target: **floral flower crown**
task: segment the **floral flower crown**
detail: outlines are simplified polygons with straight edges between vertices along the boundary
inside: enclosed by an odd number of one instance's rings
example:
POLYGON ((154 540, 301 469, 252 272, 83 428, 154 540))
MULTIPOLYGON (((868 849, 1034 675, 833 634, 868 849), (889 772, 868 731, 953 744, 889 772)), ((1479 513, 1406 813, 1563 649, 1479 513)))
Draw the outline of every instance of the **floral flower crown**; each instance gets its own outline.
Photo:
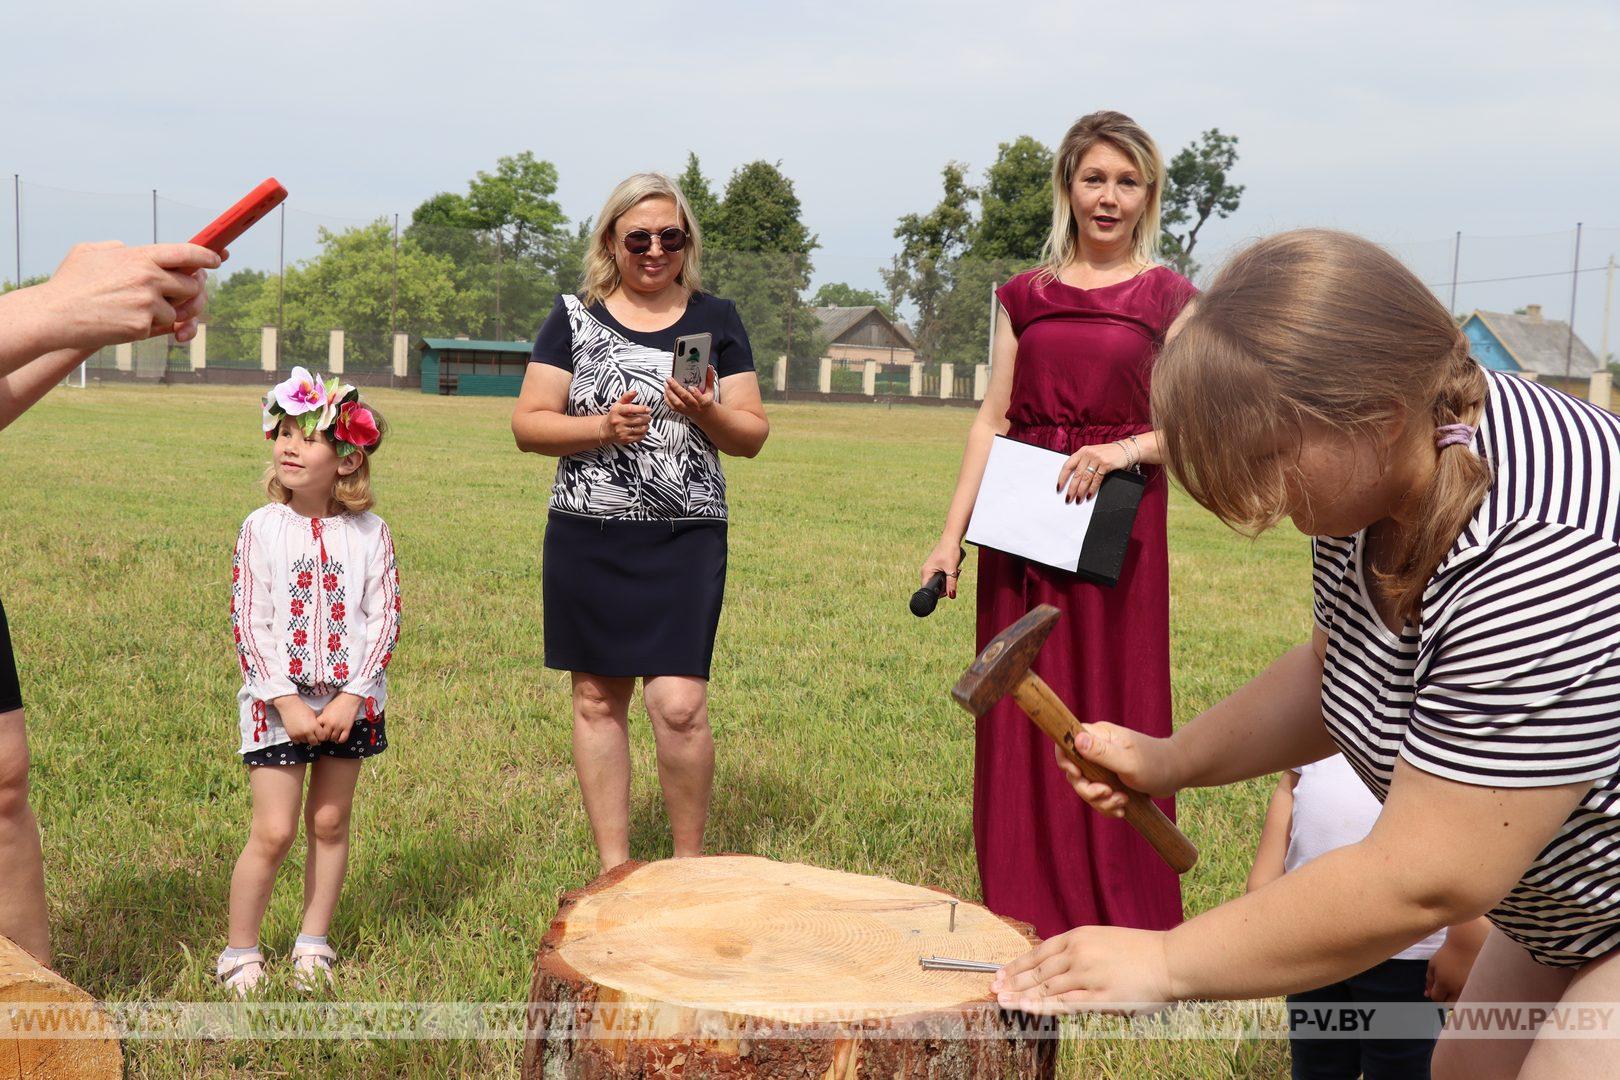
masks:
POLYGON ((380 443, 380 434, 375 414, 359 400, 359 390, 332 377, 323 380, 312 375, 302 367, 294 367, 289 378, 266 392, 262 405, 262 421, 266 439, 274 439, 282 417, 295 417, 306 438, 313 438, 316 433, 331 430, 339 457, 344 457, 357 450, 368 453, 380 443))

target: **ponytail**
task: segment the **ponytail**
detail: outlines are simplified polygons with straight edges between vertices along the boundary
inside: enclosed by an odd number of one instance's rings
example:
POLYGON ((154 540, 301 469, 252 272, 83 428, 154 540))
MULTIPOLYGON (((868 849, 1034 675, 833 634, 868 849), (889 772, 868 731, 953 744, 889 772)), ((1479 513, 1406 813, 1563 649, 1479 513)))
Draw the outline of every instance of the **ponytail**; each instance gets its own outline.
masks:
MULTIPOLYGON (((1493 483, 1491 468, 1467 443, 1446 440, 1437 449, 1437 464, 1431 481, 1420 497, 1411 526, 1400 537, 1394 550, 1370 570, 1385 594, 1394 598, 1398 616, 1415 625, 1420 621, 1422 596, 1429 582, 1493 483)), ((1460 334, 1450 362, 1434 395, 1431 414, 1435 429, 1477 421, 1486 395, 1486 376, 1469 354, 1468 340, 1460 334)))

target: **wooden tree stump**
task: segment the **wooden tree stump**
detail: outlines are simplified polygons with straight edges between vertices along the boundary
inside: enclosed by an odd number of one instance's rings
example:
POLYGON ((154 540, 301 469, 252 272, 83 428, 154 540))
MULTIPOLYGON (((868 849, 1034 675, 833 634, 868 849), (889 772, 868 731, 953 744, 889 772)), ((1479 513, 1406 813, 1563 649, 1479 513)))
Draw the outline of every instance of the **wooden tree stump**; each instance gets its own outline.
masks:
POLYGON ((95 1080, 120 1078, 124 1072, 121 1050, 110 1021, 91 996, 42 965, 8 939, 0 935, 0 1080, 95 1080), (32 1033, 42 1031, 63 1032, 59 1037, 32 1033))
POLYGON ((965 902, 956 907, 956 932, 950 932, 951 896, 888 880, 745 856, 716 856, 620 866, 564 899, 534 963, 522 1074, 525 1080, 585 1080, 604 1077, 732 1078, 801 1077, 836 1080, 1053 1076, 1057 1049, 1053 1021, 1002 1014, 989 991, 988 974, 922 970, 918 960, 927 954, 1002 963, 1026 952, 1036 940, 1029 928, 965 902))

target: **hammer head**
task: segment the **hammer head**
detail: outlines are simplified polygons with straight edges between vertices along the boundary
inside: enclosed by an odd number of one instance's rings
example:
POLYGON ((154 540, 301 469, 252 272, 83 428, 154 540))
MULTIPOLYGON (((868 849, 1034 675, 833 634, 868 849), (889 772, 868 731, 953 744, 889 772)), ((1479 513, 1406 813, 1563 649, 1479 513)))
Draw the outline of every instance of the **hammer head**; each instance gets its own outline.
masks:
POLYGON ((951 692, 954 699, 973 716, 980 716, 1013 690, 1028 671, 1061 613, 1053 605, 1041 604, 999 634, 990 642, 956 683, 951 692))

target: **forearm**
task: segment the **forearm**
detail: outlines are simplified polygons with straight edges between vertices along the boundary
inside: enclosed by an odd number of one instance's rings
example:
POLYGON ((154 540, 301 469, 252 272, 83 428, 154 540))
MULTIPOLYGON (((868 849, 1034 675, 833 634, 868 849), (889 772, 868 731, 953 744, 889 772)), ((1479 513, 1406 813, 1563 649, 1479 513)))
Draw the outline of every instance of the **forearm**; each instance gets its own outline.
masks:
POLYGON ((769 423, 766 417, 748 410, 724 405, 716 400, 694 421, 720 452, 733 456, 754 458, 762 448, 769 434, 769 423))
POLYGON ((1330 756, 1337 749, 1323 722, 1321 707, 1322 666, 1313 647, 1306 643, 1287 652, 1254 679, 1180 729, 1169 739, 1177 788, 1218 786, 1295 767, 1330 756))
POLYGON ((603 415, 574 416, 550 410, 535 410, 514 415, 512 426, 517 445, 521 451, 559 457, 601 447, 607 442, 607 417, 603 415))
POLYGON ((0 294, 0 376, 8 376, 42 357, 50 348, 47 331, 48 322, 38 285, 0 294))
POLYGON ((1163 465, 1163 456, 1157 431, 1150 431, 1134 436, 1139 455, 1139 464, 1146 465, 1163 465))
POLYGON ((1246 884, 1246 892, 1252 892, 1279 878, 1285 873, 1286 857, 1290 836, 1293 799, 1291 773, 1284 773, 1272 794, 1253 863, 1246 884))
POLYGON ((1298 992, 1334 983, 1380 963, 1441 927, 1470 914, 1416 901, 1403 890, 1400 876, 1391 874, 1387 856, 1364 841, 1326 854, 1239 899, 1223 904, 1168 932, 1164 944, 1172 995, 1178 1000, 1260 998, 1298 992))
POLYGON ((941 535, 945 541, 960 544, 968 528, 994 438, 998 431, 981 411, 970 428, 958 476, 941 535))
POLYGON ((76 368, 94 354, 96 350, 79 350, 67 349, 47 354, 36 359, 0 379, 0 429, 7 427, 42 398, 76 368))

